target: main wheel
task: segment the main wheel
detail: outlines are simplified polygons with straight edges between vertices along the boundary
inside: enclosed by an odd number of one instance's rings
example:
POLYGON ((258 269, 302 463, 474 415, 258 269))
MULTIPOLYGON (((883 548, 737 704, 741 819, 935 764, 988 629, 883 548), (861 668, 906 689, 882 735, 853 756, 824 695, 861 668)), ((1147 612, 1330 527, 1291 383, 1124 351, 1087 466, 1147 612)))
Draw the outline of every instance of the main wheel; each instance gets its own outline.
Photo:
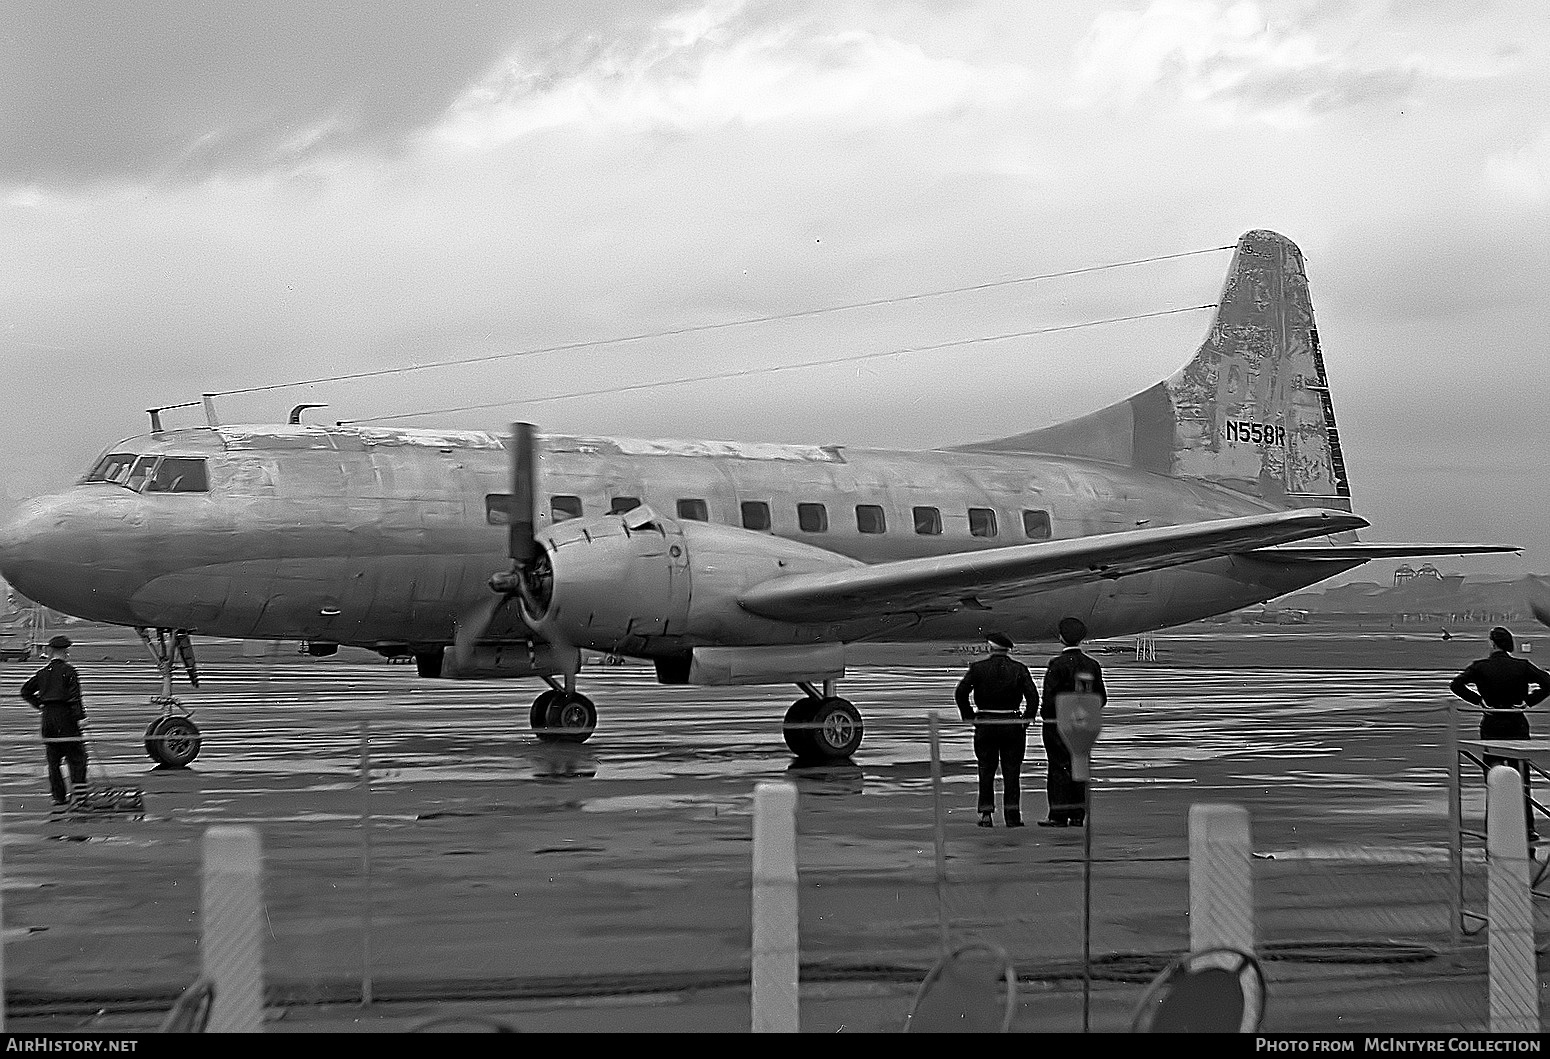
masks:
POLYGON ((150 725, 146 734, 146 746, 153 759, 168 767, 181 768, 190 764, 199 754, 202 744, 200 730, 188 717, 162 717, 150 725))
POLYGON ((831 762, 849 759, 860 746, 864 732, 862 717, 852 703, 840 698, 828 698, 819 704, 812 718, 813 727, 809 731, 816 758, 831 762))
POLYGON ((548 690, 539 695, 530 709, 530 727, 541 741, 552 741, 553 738, 549 732, 548 713, 550 705, 561 697, 561 693, 553 690, 548 690))
POLYGON ((813 737, 813 729, 804 726, 810 725, 823 700, 805 697, 795 701, 785 715, 782 733, 788 747, 796 757, 800 759, 813 757, 816 753, 813 737))
POLYGON ((546 714, 547 735, 540 736, 551 741, 577 743, 585 742, 595 731, 597 723, 597 711, 591 700, 580 694, 561 695, 553 693, 555 697, 548 706, 546 714))

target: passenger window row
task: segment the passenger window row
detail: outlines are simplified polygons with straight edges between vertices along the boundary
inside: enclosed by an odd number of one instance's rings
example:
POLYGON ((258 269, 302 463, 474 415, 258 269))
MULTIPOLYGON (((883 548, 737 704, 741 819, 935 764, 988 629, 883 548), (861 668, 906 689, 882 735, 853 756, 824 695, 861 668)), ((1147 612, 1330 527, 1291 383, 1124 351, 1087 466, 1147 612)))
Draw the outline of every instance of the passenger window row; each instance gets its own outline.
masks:
MULTIPOLYGON (((797 504, 798 529, 805 533, 826 533, 831 529, 826 504, 803 502, 797 504)), ((869 504, 855 505, 856 530, 863 535, 885 534, 888 530, 886 513, 881 506, 869 504)), ((757 531, 770 531, 773 525, 770 504, 762 501, 744 501, 739 505, 742 528, 757 531)), ((989 508, 968 508, 967 513, 970 537, 993 538, 999 535, 997 512, 989 508)), ((1031 540, 1047 540, 1053 536, 1049 512, 1039 509, 1022 509, 1021 516, 1024 537, 1031 540)), ((916 535, 934 536, 943 534, 943 517, 939 507, 915 506, 912 510, 913 529, 916 535)), ((556 523, 582 517, 584 511, 582 498, 572 495, 555 495, 550 497, 550 516, 556 523)), ((676 501, 675 514, 680 520, 708 522, 710 518, 708 501, 698 498, 683 498, 676 501)), ((487 515, 492 523, 503 524, 508 521, 509 496, 493 495, 487 498, 487 515)), ((611 497, 609 514, 620 514, 641 506, 639 497, 611 497)))

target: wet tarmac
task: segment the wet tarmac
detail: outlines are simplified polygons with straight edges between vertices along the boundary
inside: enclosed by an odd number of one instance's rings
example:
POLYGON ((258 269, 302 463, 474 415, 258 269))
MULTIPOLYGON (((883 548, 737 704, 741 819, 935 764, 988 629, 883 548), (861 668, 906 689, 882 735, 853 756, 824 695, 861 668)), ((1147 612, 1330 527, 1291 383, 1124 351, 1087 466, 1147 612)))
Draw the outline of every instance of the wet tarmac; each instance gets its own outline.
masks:
MULTIPOLYGON (((840 689, 865 715, 866 741, 850 766, 798 767, 780 739, 779 722, 796 689, 659 687, 643 666, 588 668, 582 686, 600 707, 599 731, 583 746, 541 744, 526 728, 535 683, 420 681, 411 667, 272 659, 209 665, 201 690, 182 693, 205 737, 192 769, 153 769, 141 746, 154 679, 146 663, 81 662, 96 758, 109 783, 143 787, 148 809, 143 819, 51 818, 32 713, 21 706, 0 712, 9 1029, 145 1027, 197 973, 200 835, 210 823, 255 824, 264 845, 270 1029, 404 1030, 441 1012, 481 1010, 533 1029, 746 1029, 751 808, 757 782, 790 780, 799 789, 805 1029, 895 1029, 937 947, 943 911, 955 936, 994 937, 1031 978, 1017 1028, 1070 1030, 1080 1026, 1082 831, 975 829, 972 747, 950 699, 964 659, 854 669, 840 689), (940 715, 947 828, 945 906, 935 880, 929 716, 940 715), (370 762, 370 792, 359 783, 364 725, 370 762), (376 1003, 359 1006, 364 979, 376 1003)), ((1399 962, 1384 945, 1421 945, 1437 975, 1331 981, 1327 968, 1282 968, 1282 1028, 1401 1029, 1428 1015, 1443 1029, 1479 1028, 1486 1017, 1476 949, 1448 948, 1446 673, 1433 670, 1202 669, 1136 664, 1110 668, 1107 723, 1094 756, 1092 951, 1142 970, 1105 976, 1095 997, 1094 1029, 1122 1029, 1149 976, 1188 946, 1187 815, 1194 802, 1226 802, 1247 807, 1265 876, 1260 934, 1270 944, 1378 944, 1377 969, 1399 962), (1286 1003, 1302 989, 1320 999, 1286 1003)), ((1043 755, 1034 733, 1023 775, 1025 815, 1043 815, 1043 755)), ((1466 783, 1466 813, 1480 813, 1479 784, 1466 783)))

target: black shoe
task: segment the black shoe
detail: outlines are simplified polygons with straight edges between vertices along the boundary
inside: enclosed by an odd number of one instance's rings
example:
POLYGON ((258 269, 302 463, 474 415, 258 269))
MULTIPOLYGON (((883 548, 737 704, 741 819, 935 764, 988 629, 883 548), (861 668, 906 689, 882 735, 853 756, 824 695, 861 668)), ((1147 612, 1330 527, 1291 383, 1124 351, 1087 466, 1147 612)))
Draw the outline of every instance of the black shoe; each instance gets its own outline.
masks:
POLYGON ((1045 827, 1064 827, 1068 826, 1067 820, 1059 819, 1043 819, 1036 822, 1038 826, 1045 827))
POLYGON ((981 813, 978 823, 978 826, 982 828, 990 828, 994 827, 991 813, 981 813))
POLYGON ((1069 827, 1083 827, 1086 822, 1082 819, 1072 819, 1067 822, 1069 827))
POLYGON ((1006 819, 1005 826, 1009 828, 1019 828, 1025 826, 1023 820, 1016 818, 1006 819))
POLYGON ((1540 836, 1537 832, 1531 831, 1527 833, 1527 841, 1531 843, 1540 841, 1540 836))

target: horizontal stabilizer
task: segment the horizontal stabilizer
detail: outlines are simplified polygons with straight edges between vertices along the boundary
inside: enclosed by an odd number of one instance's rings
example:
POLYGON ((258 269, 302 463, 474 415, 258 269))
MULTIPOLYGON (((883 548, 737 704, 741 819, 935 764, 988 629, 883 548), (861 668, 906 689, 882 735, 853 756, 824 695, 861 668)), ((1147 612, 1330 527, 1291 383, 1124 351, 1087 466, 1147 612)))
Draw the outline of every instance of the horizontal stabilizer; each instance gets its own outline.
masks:
POLYGON ((889 562, 848 569, 796 574, 774 578, 749 588, 738 601, 744 609, 764 617, 793 622, 839 621, 882 614, 945 612, 1059 586, 1092 583, 1356 529, 1368 525, 1361 517, 1337 510, 1307 508, 889 562))
POLYGON ((1303 562, 1308 561, 1336 561, 1346 563, 1385 559, 1418 557, 1438 555, 1467 555, 1512 552, 1521 552, 1521 548, 1507 545, 1454 543, 1373 543, 1355 542, 1344 544, 1320 545, 1286 545, 1256 550, 1250 553, 1253 558, 1268 561, 1303 562))

